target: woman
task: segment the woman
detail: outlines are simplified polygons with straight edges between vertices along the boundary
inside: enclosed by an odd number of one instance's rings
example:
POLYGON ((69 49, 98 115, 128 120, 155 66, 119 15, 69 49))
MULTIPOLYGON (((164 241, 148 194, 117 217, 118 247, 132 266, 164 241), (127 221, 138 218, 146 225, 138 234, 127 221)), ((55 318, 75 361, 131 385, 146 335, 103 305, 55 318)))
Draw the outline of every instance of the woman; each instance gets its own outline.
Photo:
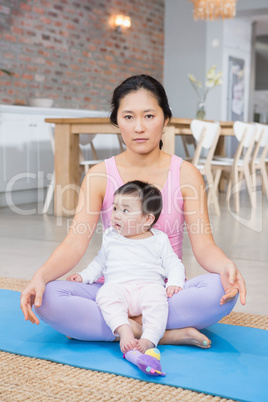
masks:
MULTIPOLYGON (((112 100, 111 122, 119 127, 126 147, 126 151, 95 166, 89 170, 82 184, 77 209, 70 231, 48 260, 35 274, 30 283, 22 293, 21 306, 25 318, 37 324, 39 320, 32 309, 33 304, 39 317, 61 333, 76 339, 92 341, 112 341, 116 339, 106 324, 95 301, 96 292, 102 284, 96 283, 89 285, 75 282, 55 281, 75 267, 84 254, 101 215, 105 230, 110 224, 114 191, 127 181, 140 180, 154 184, 162 191, 163 201, 163 210, 155 227, 167 233, 174 251, 182 259, 182 240, 185 221, 194 254, 198 262, 209 273, 187 281, 184 290, 170 298, 167 329, 160 343, 165 344, 192 344, 205 348, 210 347, 210 340, 198 331, 217 322, 232 310, 236 302, 239 291, 241 303, 245 304, 246 292, 244 279, 234 264, 215 243, 210 228, 207 209, 205 184, 198 170, 191 164, 174 155, 165 154, 160 148, 162 134, 171 117, 171 113, 164 88, 158 81, 148 75, 138 75, 127 79, 115 89, 112 100)), ((130 324, 137 338, 141 335, 141 317, 130 317, 130 324)))

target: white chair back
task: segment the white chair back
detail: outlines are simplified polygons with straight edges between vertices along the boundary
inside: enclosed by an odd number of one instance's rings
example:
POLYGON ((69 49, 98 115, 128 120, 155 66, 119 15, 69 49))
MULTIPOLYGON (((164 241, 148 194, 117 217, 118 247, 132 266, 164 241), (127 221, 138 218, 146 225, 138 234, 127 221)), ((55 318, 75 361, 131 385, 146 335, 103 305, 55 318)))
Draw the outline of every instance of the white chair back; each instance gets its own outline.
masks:
POLYGON ((208 188, 208 205, 212 201, 214 205, 215 209, 217 215, 220 215, 220 209, 213 178, 211 167, 211 161, 213 157, 216 147, 220 133, 220 125, 217 121, 212 123, 194 119, 192 120, 190 125, 192 133, 197 142, 196 148, 193 156, 192 163, 200 172, 204 176, 206 176, 208 188), (200 158, 202 149, 205 149, 207 154, 205 158, 200 158))
POLYGON ((207 154, 205 158, 201 164, 209 165, 213 157, 218 140, 220 133, 220 126, 219 122, 212 123, 194 119, 192 120, 190 125, 192 133, 197 142, 196 148, 192 159, 192 163, 196 166, 200 163, 202 149, 205 149, 207 154))
POLYGON ((256 131, 256 127, 254 124, 246 123, 240 121, 236 121, 233 127, 235 136, 239 142, 243 142, 243 147, 248 148, 255 140, 256 131))
POLYGON ((255 123, 256 129, 257 130, 256 135, 256 141, 259 141, 259 144, 261 148, 265 147, 268 141, 268 125, 261 124, 259 123, 255 123))
POLYGON ((207 122, 199 120, 193 119, 195 120, 192 120, 190 125, 192 133, 196 141, 199 142, 203 134, 204 136, 204 138, 202 143, 202 147, 206 149, 210 149, 214 141, 216 136, 219 134, 220 126, 219 122, 207 122), (205 136, 203 133, 205 132, 205 136))

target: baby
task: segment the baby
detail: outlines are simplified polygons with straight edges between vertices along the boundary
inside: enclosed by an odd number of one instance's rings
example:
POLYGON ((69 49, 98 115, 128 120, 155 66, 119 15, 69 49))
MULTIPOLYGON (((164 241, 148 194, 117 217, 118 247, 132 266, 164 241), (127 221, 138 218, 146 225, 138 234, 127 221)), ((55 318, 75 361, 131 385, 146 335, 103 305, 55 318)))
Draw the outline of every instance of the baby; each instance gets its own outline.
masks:
POLYGON ((114 194, 113 210, 111 218, 111 227, 104 232, 102 246, 97 255, 87 268, 80 273, 69 276, 67 280, 89 283, 95 282, 100 276, 104 275, 105 283, 99 290, 96 297, 96 301, 101 310, 107 324, 116 336, 120 336, 120 347, 123 354, 132 349, 137 349, 142 353, 151 348, 155 348, 165 332, 168 314, 168 303, 167 298, 182 290, 185 282, 185 270, 183 264, 173 250, 166 234, 161 231, 152 228, 158 219, 162 209, 162 198, 161 193, 156 187, 140 181, 132 181, 121 186, 114 194), (135 339, 127 317, 133 317, 142 315, 142 334, 139 340, 135 339))

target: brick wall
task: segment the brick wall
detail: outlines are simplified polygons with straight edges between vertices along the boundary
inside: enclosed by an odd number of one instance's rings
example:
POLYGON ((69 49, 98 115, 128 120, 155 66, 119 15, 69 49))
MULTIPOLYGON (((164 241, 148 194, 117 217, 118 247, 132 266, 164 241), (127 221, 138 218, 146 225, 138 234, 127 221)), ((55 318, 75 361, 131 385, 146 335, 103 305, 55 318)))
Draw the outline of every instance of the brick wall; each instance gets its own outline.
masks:
POLYGON ((149 74, 162 81, 163 75, 164 40, 164 0, 30 0, 6 0, 0 2, 0 68, 10 70, 15 74, 11 77, 0 72, 0 104, 27 104, 30 97, 45 97, 54 98, 54 107, 109 110, 111 95, 115 86, 128 76, 139 73, 149 74), (125 14, 131 17, 132 27, 120 33, 110 26, 111 17, 116 14, 125 14))

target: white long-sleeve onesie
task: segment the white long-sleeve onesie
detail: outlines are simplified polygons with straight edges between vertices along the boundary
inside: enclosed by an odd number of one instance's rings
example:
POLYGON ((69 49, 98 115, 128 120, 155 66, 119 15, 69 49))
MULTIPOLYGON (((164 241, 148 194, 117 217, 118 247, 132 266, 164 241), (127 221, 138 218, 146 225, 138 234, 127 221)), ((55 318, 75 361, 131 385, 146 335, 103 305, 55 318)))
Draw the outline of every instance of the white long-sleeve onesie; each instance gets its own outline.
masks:
POLYGON ((97 255, 91 263, 80 274, 84 283, 93 283, 104 274, 105 283, 122 283, 130 281, 154 282, 165 286, 165 278, 168 279, 166 286, 178 286, 183 288, 185 281, 185 270, 181 261, 172 249, 167 235, 163 232, 155 229, 151 229, 153 236, 143 239, 130 239, 118 234, 113 228, 109 228, 104 231, 102 245, 97 255))
POLYGON ((178 286, 183 288, 185 281, 185 270, 181 261, 172 249, 167 235, 161 231, 155 229, 151 229, 153 236, 143 239, 130 239, 118 234, 113 228, 109 228, 104 232, 102 245, 97 256, 80 274, 84 283, 92 283, 104 274, 105 283, 98 292, 96 300, 102 311, 105 320, 113 332, 118 326, 129 323, 128 316, 143 315, 143 333, 142 337, 148 339, 156 345, 165 332, 168 313, 168 306, 165 288, 165 281, 167 277, 166 287, 171 286, 178 286))

